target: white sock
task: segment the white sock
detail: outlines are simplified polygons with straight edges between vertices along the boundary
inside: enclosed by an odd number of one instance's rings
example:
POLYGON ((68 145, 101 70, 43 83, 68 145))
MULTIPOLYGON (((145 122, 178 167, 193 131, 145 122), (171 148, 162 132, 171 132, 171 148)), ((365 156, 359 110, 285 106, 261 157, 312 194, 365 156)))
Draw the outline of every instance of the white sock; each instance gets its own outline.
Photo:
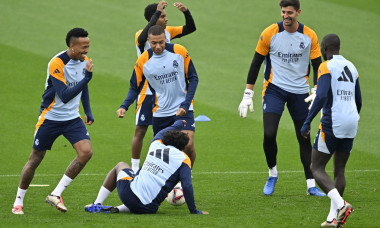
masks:
POLYGON ((13 206, 14 207, 18 205, 24 206, 23 205, 23 200, 25 196, 25 194, 27 190, 27 189, 25 190, 18 187, 16 198, 14 203, 13 206))
POLYGON ((331 199, 330 211, 327 217, 326 221, 333 221, 333 219, 336 219, 337 209, 335 204, 331 199))
POLYGON ((136 173, 138 171, 140 162, 140 159, 137 159, 131 158, 132 170, 136 173))
POLYGON ((307 189, 314 187, 316 187, 315 180, 316 179, 308 179, 306 180, 307 184, 307 189))
POLYGON ((278 175, 277 168, 275 165, 273 168, 269 168, 269 176, 273 177, 277 177, 278 175))
POLYGON ((64 174, 60 181, 56 187, 51 194, 57 196, 61 196, 62 192, 68 187, 68 185, 74 180, 64 174))
POLYGON ((343 198, 340 195, 337 189, 336 188, 332 189, 332 190, 328 192, 327 196, 332 200, 335 205, 337 209, 342 208, 344 206, 344 202, 345 202, 343 198))
POLYGON ((116 207, 119 209, 119 213, 125 213, 130 212, 129 208, 127 207, 123 204, 116 207))
POLYGON ((94 203, 95 204, 99 204, 97 203, 103 204, 103 203, 108 196, 110 195, 111 191, 110 191, 106 188, 103 186, 102 185, 99 191, 98 195, 94 203))

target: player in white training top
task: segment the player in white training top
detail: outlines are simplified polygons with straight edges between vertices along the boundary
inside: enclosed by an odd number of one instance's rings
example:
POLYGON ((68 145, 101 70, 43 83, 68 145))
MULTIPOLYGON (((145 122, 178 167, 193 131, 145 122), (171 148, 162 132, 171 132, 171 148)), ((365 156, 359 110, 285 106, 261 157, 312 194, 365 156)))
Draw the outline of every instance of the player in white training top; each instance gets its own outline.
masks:
POLYGON ((156 213, 160 205, 165 199, 168 194, 180 180, 182 186, 187 205, 191 214, 208 214, 208 212, 198 210, 195 205, 191 174, 191 163, 187 154, 182 151, 189 141, 188 135, 180 131, 186 125, 184 121, 177 120, 174 124, 158 132, 151 143, 146 159, 143 165, 136 175, 127 163, 121 162, 116 165, 108 174, 102 186, 94 203, 89 205, 85 206, 85 211, 93 213, 108 213, 120 212, 116 207, 102 206, 103 202, 116 187, 121 200, 126 207, 123 212, 129 212, 139 214, 156 213))
POLYGON ((318 81, 316 95, 315 99, 305 122, 301 129, 301 134, 305 137, 309 136, 310 132, 310 125, 313 119, 323 107, 321 122, 313 147, 311 169, 318 184, 331 200, 330 212, 325 222, 321 223, 322 227, 341 227, 346 221, 347 217, 353 210, 352 206, 342 198, 345 187, 345 167, 349 157, 358 128, 359 114, 362 104, 362 100, 359 82, 359 76, 356 68, 352 63, 339 54, 340 46, 340 38, 335 34, 328 34, 323 39, 321 45, 322 54, 325 61, 320 66, 318 72, 318 81), (326 165, 333 155, 334 157, 334 181, 329 177, 325 169, 326 165))
POLYGON ((92 77, 92 60, 86 56, 89 49, 90 43, 87 31, 81 28, 74 28, 67 33, 66 39, 66 43, 69 49, 58 54, 52 58, 48 65, 46 84, 40 109, 40 114, 36 128, 34 138, 33 150, 28 161, 24 167, 21 174, 19 186, 12 211, 15 214, 23 214, 23 200, 27 189, 33 178, 35 171, 43 159, 47 150, 50 150, 56 138, 62 135, 71 142, 78 155, 67 168, 65 173, 60 182, 50 195, 47 196, 46 201, 62 212, 68 211, 63 203, 61 195, 64 190, 81 171, 92 156, 92 149, 88 132, 85 125, 90 125, 95 121, 91 111, 87 84, 88 84, 92 77), (81 100, 85 112, 84 121, 80 118, 79 110, 81 100))

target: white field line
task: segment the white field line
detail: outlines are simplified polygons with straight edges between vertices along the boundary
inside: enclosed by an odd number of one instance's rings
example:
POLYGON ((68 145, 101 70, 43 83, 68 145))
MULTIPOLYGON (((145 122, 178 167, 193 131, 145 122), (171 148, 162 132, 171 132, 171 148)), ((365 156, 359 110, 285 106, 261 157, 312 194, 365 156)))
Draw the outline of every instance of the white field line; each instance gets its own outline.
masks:
MULTIPOLYGON (((241 174, 268 174, 268 171, 220 171, 217 171, 213 172, 193 172, 194 175, 205 175, 224 174, 238 175, 241 174)), ((344 172, 349 173, 360 173, 371 172, 375 173, 376 172, 380 172, 380 170, 378 169, 370 169, 368 170, 347 170, 344 172)), ((82 173, 78 175, 85 176, 105 176, 108 174, 106 173, 82 173)), ((42 177, 47 176, 45 177, 56 176, 61 176, 64 174, 35 174, 36 177, 42 177)), ((297 171, 288 170, 286 171, 279 171, 279 174, 294 173, 302 173, 305 171, 301 170, 297 171)), ((7 177, 17 177, 21 175, 19 174, 3 174, 5 175, 0 175, 0 178, 7 177)))

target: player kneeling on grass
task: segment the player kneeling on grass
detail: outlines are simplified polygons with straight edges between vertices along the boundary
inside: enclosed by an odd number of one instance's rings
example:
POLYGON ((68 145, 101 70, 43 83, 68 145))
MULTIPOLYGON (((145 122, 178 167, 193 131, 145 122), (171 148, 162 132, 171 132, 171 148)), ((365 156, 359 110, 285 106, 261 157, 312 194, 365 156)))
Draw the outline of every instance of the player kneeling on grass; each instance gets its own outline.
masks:
POLYGON ((165 199, 168 194, 180 180, 182 186, 187 205, 191 214, 208 214, 208 212, 197 210, 195 205, 194 198, 191 175, 191 162, 187 154, 183 152, 184 147, 188 144, 189 138, 186 133, 180 131, 187 123, 178 119, 174 124, 158 132, 151 143, 145 162, 139 171, 135 174, 127 163, 123 162, 119 162, 108 174, 102 186, 94 203, 85 206, 85 211, 93 213, 106 213, 129 212, 137 214, 141 214, 156 213, 160 205, 165 199), (124 205, 118 207, 102 206, 103 202, 116 187, 120 198, 124 205))

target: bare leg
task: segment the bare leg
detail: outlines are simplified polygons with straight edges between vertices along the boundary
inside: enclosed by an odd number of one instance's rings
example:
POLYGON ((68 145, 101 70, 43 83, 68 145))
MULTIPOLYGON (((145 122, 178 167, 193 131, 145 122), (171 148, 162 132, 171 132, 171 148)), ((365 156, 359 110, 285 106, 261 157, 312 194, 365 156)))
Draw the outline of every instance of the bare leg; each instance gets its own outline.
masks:
POLYGON ((322 189, 325 193, 327 193, 331 191, 331 190, 335 188, 335 184, 326 172, 325 168, 332 155, 317 151, 313 147, 312 151, 311 166, 311 170, 314 177, 318 184, 322 189))
POLYGON ((103 186, 107 189, 112 192, 116 187, 117 177, 118 173, 122 170, 126 168, 130 168, 130 167, 127 163, 123 162, 119 162, 112 170, 110 170, 105 179, 103 183, 103 186))
POLYGON ((344 190, 346 185, 345 174, 345 167, 350 155, 349 153, 341 152, 337 151, 334 155, 334 178, 335 186, 342 197, 343 197, 344 190))
POLYGON ((140 159, 141 152, 143 145, 143 140, 147 131, 148 127, 148 125, 136 125, 135 132, 132 142, 132 158, 135 159, 140 159))
POLYGON ((91 145, 90 140, 85 139, 78 142, 73 145, 74 149, 78 152, 76 157, 71 163, 66 170, 65 175, 73 179, 79 174, 86 164, 89 161, 93 154, 91 145))
POLYGON ((196 153, 194 143, 194 132, 192 131, 186 130, 181 131, 189 135, 189 141, 184 150, 188 154, 191 161, 191 165, 193 169, 193 167, 195 162, 196 157, 196 153))
POLYGON ((43 159, 46 153, 46 149, 45 151, 40 151, 33 149, 33 151, 32 151, 28 161, 25 165, 22 171, 19 184, 19 188, 26 190, 29 186, 34 176, 35 172, 35 171, 43 159))

